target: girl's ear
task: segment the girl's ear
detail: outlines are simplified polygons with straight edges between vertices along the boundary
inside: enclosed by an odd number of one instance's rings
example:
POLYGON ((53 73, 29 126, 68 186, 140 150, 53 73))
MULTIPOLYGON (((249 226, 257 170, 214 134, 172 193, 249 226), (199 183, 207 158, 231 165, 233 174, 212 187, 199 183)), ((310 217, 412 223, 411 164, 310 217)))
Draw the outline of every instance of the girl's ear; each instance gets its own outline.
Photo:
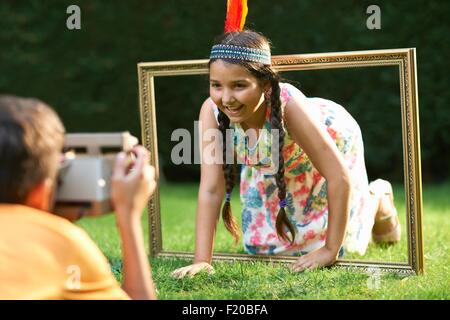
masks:
POLYGON ((272 92, 272 87, 270 82, 267 82, 264 86, 263 88, 264 92, 264 96, 266 100, 270 101, 271 96, 272 92))

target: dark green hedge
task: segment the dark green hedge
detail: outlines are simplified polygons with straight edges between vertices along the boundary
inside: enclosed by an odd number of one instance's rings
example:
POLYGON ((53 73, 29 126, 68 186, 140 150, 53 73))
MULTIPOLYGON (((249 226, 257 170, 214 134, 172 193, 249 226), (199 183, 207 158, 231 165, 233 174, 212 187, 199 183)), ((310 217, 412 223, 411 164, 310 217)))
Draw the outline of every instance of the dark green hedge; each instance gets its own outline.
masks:
MULTIPOLYGON (((69 132, 129 130, 140 136, 136 63, 143 61, 157 61, 207 58, 213 38, 222 32, 226 0, 156 1, 4 1, 0 2, 0 92, 39 97, 55 107, 63 119, 69 132), (82 30, 72 32, 66 28, 66 7, 75 3, 81 7, 82 30)), ((421 143, 424 180, 440 180, 448 178, 450 170, 450 129, 448 59, 449 55, 448 40, 450 3, 445 1, 378 1, 381 11, 381 30, 367 30, 366 25, 366 8, 373 2, 365 1, 306 1, 292 0, 274 1, 250 0, 247 26, 263 33, 271 39, 274 45, 273 54, 304 53, 411 47, 417 47, 421 143)), ((398 82, 398 70, 385 68, 381 70, 309 71, 298 73, 286 73, 283 77, 297 82, 306 95, 326 97, 344 105, 360 123, 366 142, 366 161, 371 177, 381 176, 401 180, 402 160, 398 82)), ((192 120, 196 119, 201 102, 207 96, 207 83, 203 79, 193 80, 181 79, 166 81, 170 88, 160 85, 159 93, 158 128, 161 157, 167 165, 173 143, 169 140, 171 129, 179 127, 193 128, 192 120)), ((170 168, 165 171, 167 176, 195 177, 196 168, 187 168, 170 168)))

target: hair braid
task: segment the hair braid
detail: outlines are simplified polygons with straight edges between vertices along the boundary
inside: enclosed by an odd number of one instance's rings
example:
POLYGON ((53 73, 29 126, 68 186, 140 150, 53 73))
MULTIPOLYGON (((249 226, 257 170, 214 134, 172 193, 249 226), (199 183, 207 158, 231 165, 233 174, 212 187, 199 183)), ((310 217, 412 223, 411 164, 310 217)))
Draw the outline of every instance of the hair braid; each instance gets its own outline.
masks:
MULTIPOLYGON (((233 150, 227 148, 227 129, 229 129, 230 119, 223 112, 219 110, 218 120, 219 124, 219 129, 222 134, 223 164, 224 177, 226 184, 226 191, 228 195, 230 195, 234 187, 236 179, 236 169, 234 164, 228 164, 226 160, 226 154, 227 150, 233 150)), ((222 218, 225 226, 227 230, 231 233, 234 238, 236 243, 238 243, 240 238, 240 231, 237 223, 235 218, 232 213, 230 200, 227 198, 223 205, 222 210, 222 218)))
MULTIPOLYGON (((284 163, 283 152, 285 133, 282 122, 282 115, 280 97, 279 79, 278 74, 272 73, 270 81, 271 87, 271 94, 270 98, 271 110, 271 125, 272 129, 278 129, 279 135, 278 171, 275 176, 278 189, 278 195, 280 202, 286 198, 286 183, 284 177, 284 163)), ((294 241, 296 232, 294 227, 288 218, 284 207, 280 207, 276 220, 276 226, 277 234, 283 239, 292 243, 294 241), (291 240, 287 235, 284 227, 288 228, 291 234, 291 240)))

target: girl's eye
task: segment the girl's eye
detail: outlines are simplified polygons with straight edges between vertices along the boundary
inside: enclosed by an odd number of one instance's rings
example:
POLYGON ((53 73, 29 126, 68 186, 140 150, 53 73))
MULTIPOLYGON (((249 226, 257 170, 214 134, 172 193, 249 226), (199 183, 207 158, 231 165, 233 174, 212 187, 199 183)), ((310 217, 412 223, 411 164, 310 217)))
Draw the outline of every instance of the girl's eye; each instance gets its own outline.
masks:
POLYGON ((241 89, 246 87, 246 85, 241 83, 239 83, 235 85, 236 88, 241 89))
POLYGON ((221 86, 219 84, 215 83, 211 83, 211 87, 215 88, 219 88, 221 86))

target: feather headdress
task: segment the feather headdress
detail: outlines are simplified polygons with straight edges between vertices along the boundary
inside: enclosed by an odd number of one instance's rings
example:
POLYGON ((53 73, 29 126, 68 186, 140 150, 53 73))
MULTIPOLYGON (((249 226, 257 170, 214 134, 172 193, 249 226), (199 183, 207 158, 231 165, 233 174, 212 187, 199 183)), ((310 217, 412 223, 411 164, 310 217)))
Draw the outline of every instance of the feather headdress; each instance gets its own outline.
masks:
MULTIPOLYGON (((270 65, 271 63, 271 54, 269 49, 261 49, 225 44, 217 44, 212 47, 210 55, 210 59, 225 59, 249 61, 270 65)), ((227 0, 227 11, 225 23, 225 33, 230 32, 236 32, 243 31, 248 10, 247 4, 247 0, 227 0)))

